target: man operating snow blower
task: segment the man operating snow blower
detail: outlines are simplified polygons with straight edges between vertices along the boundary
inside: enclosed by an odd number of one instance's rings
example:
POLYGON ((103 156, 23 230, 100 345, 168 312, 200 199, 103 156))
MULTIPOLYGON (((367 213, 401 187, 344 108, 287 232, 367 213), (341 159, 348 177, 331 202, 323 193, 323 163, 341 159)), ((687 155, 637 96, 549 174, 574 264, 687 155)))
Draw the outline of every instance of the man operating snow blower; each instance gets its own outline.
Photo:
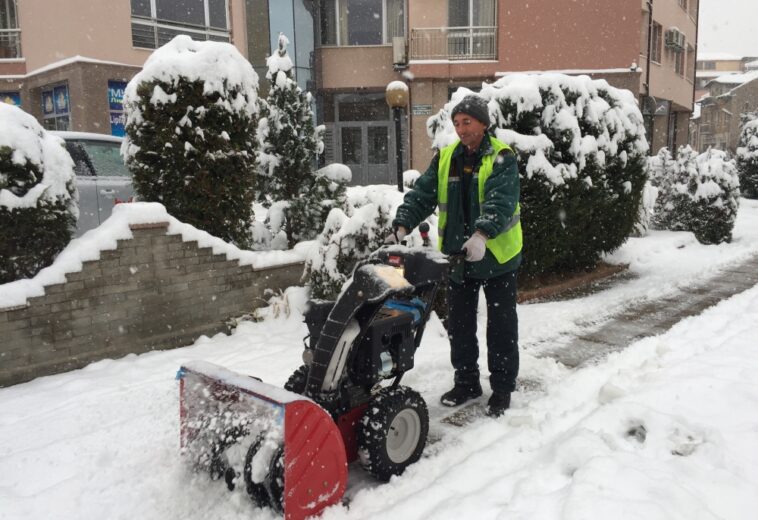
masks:
POLYGON ((439 206, 439 248, 445 253, 466 249, 466 263, 451 271, 448 289, 448 330, 451 347, 451 359, 455 372, 453 388, 442 396, 441 403, 447 406, 457 406, 482 395, 478 362, 479 352, 477 337, 477 308, 480 288, 484 289, 487 305, 487 346, 492 394, 487 403, 487 415, 500 416, 510 405, 510 396, 515 387, 519 364, 516 295, 517 270, 521 261, 522 238, 519 201, 520 184, 516 156, 508 145, 489 134, 490 118, 486 101, 478 95, 468 95, 452 109, 451 117, 459 140, 438 151, 425 174, 418 179, 413 190, 407 193, 393 223, 394 233, 386 238, 388 243, 399 242, 439 206))

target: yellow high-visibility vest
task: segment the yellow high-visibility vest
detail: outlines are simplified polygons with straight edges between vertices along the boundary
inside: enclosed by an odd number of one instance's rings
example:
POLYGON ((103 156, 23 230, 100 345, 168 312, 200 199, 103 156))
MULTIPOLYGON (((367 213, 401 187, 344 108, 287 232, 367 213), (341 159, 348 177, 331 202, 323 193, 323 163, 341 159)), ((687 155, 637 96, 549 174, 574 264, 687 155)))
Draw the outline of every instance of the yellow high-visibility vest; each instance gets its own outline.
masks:
MULTIPOLYGON (((505 229, 498 235, 486 241, 486 246, 492 253, 499 263, 503 264, 514 257, 521 251, 523 242, 520 218, 520 205, 518 204, 505 229)), ((442 250, 445 227, 447 223, 448 186, 449 174, 453 153, 459 143, 458 141, 441 150, 438 169, 438 203, 439 207, 438 230, 438 248, 442 250)), ((495 159, 502 150, 512 150, 509 146, 493 137, 489 137, 493 152, 484 156, 481 163, 478 174, 478 198, 480 206, 484 201, 484 187, 487 179, 492 173, 495 159)))

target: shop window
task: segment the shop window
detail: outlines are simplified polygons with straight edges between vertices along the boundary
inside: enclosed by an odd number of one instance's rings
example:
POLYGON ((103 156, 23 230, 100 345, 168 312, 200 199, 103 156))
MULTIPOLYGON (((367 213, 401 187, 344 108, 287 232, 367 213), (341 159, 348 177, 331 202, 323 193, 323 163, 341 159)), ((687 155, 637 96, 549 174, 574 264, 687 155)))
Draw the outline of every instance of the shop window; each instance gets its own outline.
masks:
POLYGON ((381 45, 391 43, 394 36, 405 36, 405 0, 325 0, 320 7, 320 20, 321 44, 326 45, 350 46, 357 45, 381 45))
POLYGON ((134 47, 154 49, 163 45, 179 34, 186 34, 196 40, 230 41, 229 25, 227 13, 228 9, 228 0, 131 0, 131 9, 132 43, 134 47))
POLYGON ((0 101, 5 103, 17 106, 21 106, 21 99, 20 92, 0 92, 0 101))
POLYGON ((21 50, 21 36, 17 18, 16 0, 0 0, 0 59, 16 59, 22 57, 21 50))
POLYGON ((58 130, 65 131, 69 130, 71 125, 70 116, 70 101, 68 88, 66 84, 47 87, 43 87, 41 95, 43 123, 44 127, 49 130, 58 130))

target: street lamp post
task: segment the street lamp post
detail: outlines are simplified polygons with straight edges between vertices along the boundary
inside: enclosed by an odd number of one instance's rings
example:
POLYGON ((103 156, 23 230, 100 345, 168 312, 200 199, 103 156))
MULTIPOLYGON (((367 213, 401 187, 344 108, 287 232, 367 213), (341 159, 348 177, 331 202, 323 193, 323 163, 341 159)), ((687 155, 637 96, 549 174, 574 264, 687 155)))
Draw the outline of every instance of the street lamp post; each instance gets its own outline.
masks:
POLYGON ((397 183, 399 192, 403 192, 403 170, 401 128, 401 117, 404 110, 408 103, 408 87, 403 81, 393 81, 388 84, 386 88, 386 101, 390 108, 392 108, 395 125, 396 146, 397 166, 397 183))

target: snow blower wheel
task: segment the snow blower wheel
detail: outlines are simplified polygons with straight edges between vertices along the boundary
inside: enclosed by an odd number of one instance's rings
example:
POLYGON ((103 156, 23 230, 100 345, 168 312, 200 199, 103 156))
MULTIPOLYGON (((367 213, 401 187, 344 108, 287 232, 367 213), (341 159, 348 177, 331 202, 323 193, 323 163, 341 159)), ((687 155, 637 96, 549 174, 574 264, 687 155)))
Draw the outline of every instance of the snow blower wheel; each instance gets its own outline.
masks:
POLYGON ((305 391, 309 367, 306 365, 302 365, 294 372, 291 375, 284 385, 284 388, 289 391, 302 395, 305 391))
POLYGON ((419 459, 425 446, 429 425, 428 411, 425 402, 419 393, 407 387, 381 389, 371 400, 362 419, 358 432, 358 451, 362 467, 379 480, 387 481, 394 475, 401 475, 407 467, 419 459))
POLYGON ((247 493, 256 505, 261 508, 268 506, 279 512, 283 512, 283 449, 280 447, 271 458, 264 482, 258 483, 254 482, 252 476, 252 469, 253 461, 265 438, 260 434, 250 446, 246 454, 243 475, 246 486, 247 493))

